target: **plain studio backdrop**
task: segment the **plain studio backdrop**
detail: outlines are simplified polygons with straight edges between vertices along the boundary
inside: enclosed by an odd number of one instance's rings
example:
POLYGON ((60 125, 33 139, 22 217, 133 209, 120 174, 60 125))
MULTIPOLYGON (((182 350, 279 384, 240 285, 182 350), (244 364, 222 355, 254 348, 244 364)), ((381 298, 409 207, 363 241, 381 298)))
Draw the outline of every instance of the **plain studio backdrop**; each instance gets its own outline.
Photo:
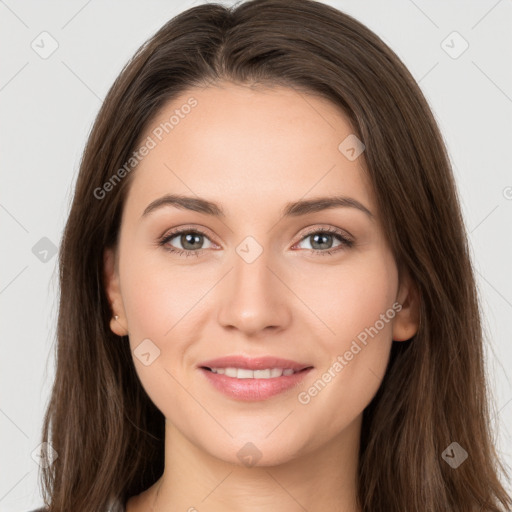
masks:
MULTIPOLYGON (((0 70, 1 142, 1 173, 0 218, 4 251, 0 279, 1 324, 0 483, 0 512, 23 512, 42 504, 38 482, 37 454, 43 416, 54 374, 53 354, 56 324, 58 288, 57 250, 68 213, 84 143, 103 99, 118 73, 139 46, 171 17, 204 1, 129 1, 81 0, 48 2, 0 0, 1 66, 0 70)), ((397 0, 382 2, 378 0, 325 2, 355 17, 375 32, 398 54, 420 85, 438 121, 450 155, 461 198, 483 309, 488 371, 495 398, 494 426, 498 448, 508 466, 512 466, 512 381, 509 370, 512 366, 512 226, 512 66, 512 2, 508 0, 451 1, 397 0)))

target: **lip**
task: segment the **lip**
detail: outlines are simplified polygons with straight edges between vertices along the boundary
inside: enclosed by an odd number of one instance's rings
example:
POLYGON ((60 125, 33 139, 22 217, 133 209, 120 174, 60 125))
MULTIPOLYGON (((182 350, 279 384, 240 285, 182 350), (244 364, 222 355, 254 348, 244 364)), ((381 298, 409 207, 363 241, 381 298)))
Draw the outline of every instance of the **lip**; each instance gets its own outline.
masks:
POLYGON ((262 401, 287 391, 299 385, 308 373, 313 369, 312 365, 299 363, 295 361, 274 357, 267 357, 249 358, 241 356, 230 356, 203 362, 197 367, 207 380, 216 390, 233 399, 244 401, 262 401), (291 375, 264 379, 253 378, 241 379, 211 372, 208 368, 219 368, 234 367, 254 370, 272 368, 290 368, 297 372, 291 375))

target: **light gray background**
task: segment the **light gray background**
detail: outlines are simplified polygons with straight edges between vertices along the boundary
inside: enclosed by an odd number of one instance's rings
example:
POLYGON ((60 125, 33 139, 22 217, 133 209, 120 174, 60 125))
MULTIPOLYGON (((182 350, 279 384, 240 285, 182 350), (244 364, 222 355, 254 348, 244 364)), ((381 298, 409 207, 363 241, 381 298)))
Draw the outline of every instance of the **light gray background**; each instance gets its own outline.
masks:
MULTIPOLYGON (((37 480, 38 466, 30 455, 40 443, 40 428, 54 373, 52 346, 55 332, 57 307, 57 257, 49 251, 44 262, 31 249, 45 236, 58 247, 70 203, 72 190, 85 140, 105 94, 127 60, 144 41, 174 15, 203 1, 47 1, 0 1, 1 66, 0 70, 1 160, 0 228, 4 248, 0 279, 0 301, 2 310, 0 427, 1 433, 0 511, 25 511, 42 504, 37 480), (59 43, 55 53, 43 60, 30 44, 44 45, 38 37, 45 30, 59 43)), ((487 361, 495 400, 495 425, 498 448, 506 463, 511 466, 512 385, 509 370, 512 366, 512 278, 510 267, 512 260, 511 220, 512 216, 512 71, 512 0, 455 1, 397 0, 384 2, 348 0, 325 2, 356 17, 374 31, 398 54, 419 82, 440 125, 455 169, 485 315, 487 361), (470 46, 457 58, 451 58, 463 48, 463 41, 451 33, 456 30, 470 46)))

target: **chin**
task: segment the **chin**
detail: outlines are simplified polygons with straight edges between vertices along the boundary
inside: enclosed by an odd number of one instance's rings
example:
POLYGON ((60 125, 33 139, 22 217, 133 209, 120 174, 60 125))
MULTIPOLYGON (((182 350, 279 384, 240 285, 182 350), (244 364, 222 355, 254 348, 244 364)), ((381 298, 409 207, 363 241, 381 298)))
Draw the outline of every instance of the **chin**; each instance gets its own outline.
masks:
POLYGON ((282 437, 277 435, 272 439, 273 433, 265 439, 266 434, 261 434, 260 430, 258 434, 252 438, 245 431, 244 435, 236 436, 223 445, 216 444, 212 445, 210 438, 203 448, 207 451, 214 457, 227 463, 247 468, 258 467, 270 467, 285 464, 297 458, 300 453, 304 451, 304 446, 294 442, 286 436, 282 437))

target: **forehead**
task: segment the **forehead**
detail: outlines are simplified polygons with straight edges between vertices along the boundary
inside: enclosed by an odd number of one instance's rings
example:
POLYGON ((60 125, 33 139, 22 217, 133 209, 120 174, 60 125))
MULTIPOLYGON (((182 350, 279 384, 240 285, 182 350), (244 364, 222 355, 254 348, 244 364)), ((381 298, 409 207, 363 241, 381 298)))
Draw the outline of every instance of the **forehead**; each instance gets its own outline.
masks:
POLYGON ((170 101, 158 112, 141 137, 139 146, 145 143, 152 147, 142 159, 135 170, 126 205, 142 212, 149 202, 166 193, 194 194, 222 203, 228 213, 230 209, 255 211, 256 206, 275 204, 276 209, 286 202, 304 197, 333 194, 348 194, 369 206, 373 204, 371 189, 364 170, 364 156, 350 161, 339 148, 340 143, 354 134, 353 128, 340 108, 325 99, 285 87, 251 87, 225 83, 204 89, 193 88, 170 101))

